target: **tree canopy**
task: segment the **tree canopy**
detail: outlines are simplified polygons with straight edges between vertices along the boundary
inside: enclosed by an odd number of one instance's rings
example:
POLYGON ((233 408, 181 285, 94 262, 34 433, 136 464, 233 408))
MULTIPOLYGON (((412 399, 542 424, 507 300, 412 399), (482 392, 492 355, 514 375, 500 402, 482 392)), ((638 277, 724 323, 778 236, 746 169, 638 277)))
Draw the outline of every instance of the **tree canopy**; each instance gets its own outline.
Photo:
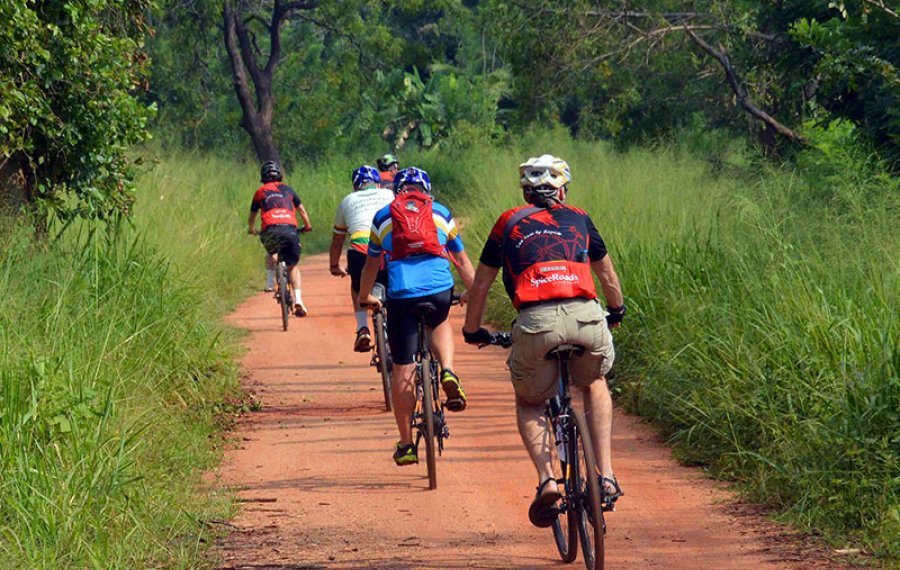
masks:
POLYGON ((289 160, 321 158, 331 153, 413 145, 465 147, 472 140, 503 136, 543 124, 563 123, 575 137, 612 139, 623 145, 664 136, 688 126, 723 129, 749 137, 773 154, 785 156, 836 121, 848 124, 895 166, 900 165, 900 14, 887 0, 793 0, 773 3, 756 0, 707 0, 703 2, 556 0, 334 0, 126 0, 9 0, 0 7, 0 166, 14 165, 26 183, 26 201, 39 211, 102 218, 128 211, 130 170, 126 150, 147 137, 149 127, 164 143, 246 156, 284 155, 289 160))
POLYGON ((144 19, 151 0, 114 1, 110 0, 10 0, 0 3, 0 99, 0 162, 14 165, 24 178, 25 200, 40 216, 51 210, 66 219, 76 216, 106 218, 128 210, 132 198, 129 191, 130 171, 126 150, 146 137, 153 105, 135 96, 146 88, 147 59, 143 45, 149 30, 144 19))

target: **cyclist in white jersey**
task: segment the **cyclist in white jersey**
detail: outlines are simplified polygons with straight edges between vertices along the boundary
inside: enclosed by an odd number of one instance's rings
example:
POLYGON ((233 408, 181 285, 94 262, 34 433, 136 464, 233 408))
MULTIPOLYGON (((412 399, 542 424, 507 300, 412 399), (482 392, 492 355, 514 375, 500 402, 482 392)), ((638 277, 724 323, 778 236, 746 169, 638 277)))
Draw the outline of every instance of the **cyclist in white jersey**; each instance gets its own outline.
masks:
MULTIPOLYGON (((357 323, 356 338, 354 342, 354 352, 368 352, 371 348, 371 333, 367 324, 368 311, 359 306, 358 299, 361 273, 366 261, 370 231, 374 214, 394 200, 393 191, 380 187, 381 178, 377 169, 367 165, 363 165, 352 173, 353 192, 344 197, 337 210, 334 222, 334 233, 330 249, 330 273, 335 276, 345 277, 349 274, 351 278, 351 294, 353 307, 357 323), (346 270, 340 266, 341 251, 348 234, 350 243, 347 253, 347 266, 346 270)), ((379 272, 377 281, 387 286, 387 272, 383 269, 379 272)))

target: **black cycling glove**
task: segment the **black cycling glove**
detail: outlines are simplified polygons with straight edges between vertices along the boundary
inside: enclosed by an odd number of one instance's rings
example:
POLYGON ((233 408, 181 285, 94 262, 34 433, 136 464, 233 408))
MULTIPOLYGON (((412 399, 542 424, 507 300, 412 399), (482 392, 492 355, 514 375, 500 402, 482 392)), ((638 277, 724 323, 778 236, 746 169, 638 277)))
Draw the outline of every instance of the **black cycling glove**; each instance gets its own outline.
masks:
POLYGON ((608 327, 611 327, 615 325, 620 324, 623 320, 626 313, 626 307, 624 304, 619 307, 611 307, 607 306, 606 308, 609 314, 606 317, 608 327))
POLYGON ((471 333, 463 330, 463 336, 466 343, 469 344, 478 345, 491 344, 493 339, 492 333, 483 327, 481 327, 476 331, 471 333))

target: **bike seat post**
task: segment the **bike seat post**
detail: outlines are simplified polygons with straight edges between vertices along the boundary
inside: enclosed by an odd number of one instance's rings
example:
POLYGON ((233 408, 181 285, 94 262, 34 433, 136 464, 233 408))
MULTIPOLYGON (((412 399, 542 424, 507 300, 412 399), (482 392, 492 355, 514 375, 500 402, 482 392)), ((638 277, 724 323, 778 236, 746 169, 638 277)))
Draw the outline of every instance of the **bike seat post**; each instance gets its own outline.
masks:
POLYGON ((426 318, 437 311, 437 307, 433 303, 427 302, 416 304, 412 309, 412 313, 416 318, 418 322, 418 351, 420 360, 425 356, 429 350, 431 339, 427 338, 428 332, 425 323, 426 318))
POLYGON ((584 353, 585 347, 571 344, 561 344, 547 353, 545 358, 557 360, 559 376, 557 396, 553 399, 558 401, 560 411, 568 404, 570 399, 569 390, 569 362, 572 356, 579 356, 584 353))

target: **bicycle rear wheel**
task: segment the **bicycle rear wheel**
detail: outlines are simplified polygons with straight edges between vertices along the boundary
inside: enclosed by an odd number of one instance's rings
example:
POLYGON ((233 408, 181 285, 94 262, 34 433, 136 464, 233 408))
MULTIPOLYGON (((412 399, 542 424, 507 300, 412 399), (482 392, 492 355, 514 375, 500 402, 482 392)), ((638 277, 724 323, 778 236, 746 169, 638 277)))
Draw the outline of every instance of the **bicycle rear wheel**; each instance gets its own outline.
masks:
POLYGON ((574 410, 572 416, 574 420, 570 428, 571 469, 569 475, 569 481, 574 492, 576 508, 576 519, 584 561, 588 570, 602 570, 604 566, 604 527, 599 498, 599 484, 597 475, 598 471, 590 436, 585 418, 580 411, 574 410))
POLYGON ((279 301, 281 307, 283 330, 287 332, 289 324, 289 313, 290 309, 289 304, 289 294, 287 280, 287 272, 284 262, 279 262, 277 271, 278 275, 279 301))
MULTIPOLYGON (((576 560, 578 549, 578 536, 577 511, 574 500, 575 495, 568 493, 567 464, 564 458, 559 456, 560 446, 552 445, 552 461, 554 476, 557 480, 560 491, 564 496, 561 502, 563 506, 557 518, 553 523, 552 528, 555 543, 561 559, 568 564, 576 560)), ((556 434, 551 434, 551 438, 556 438, 556 434)))
POLYGON ((432 375, 432 367, 429 359, 422 360, 421 366, 423 384, 422 386, 423 392, 423 409, 422 413, 424 426, 426 449, 426 459, 429 482, 429 489, 433 490, 437 488, 436 456, 437 452, 435 444, 434 392, 433 387, 435 380, 432 375))
POLYGON ((384 315, 382 311, 373 313, 373 327, 375 334, 376 344, 375 344, 378 367, 382 380, 385 406, 387 411, 392 411, 392 398, 391 385, 392 385, 390 356, 387 344, 384 315))

